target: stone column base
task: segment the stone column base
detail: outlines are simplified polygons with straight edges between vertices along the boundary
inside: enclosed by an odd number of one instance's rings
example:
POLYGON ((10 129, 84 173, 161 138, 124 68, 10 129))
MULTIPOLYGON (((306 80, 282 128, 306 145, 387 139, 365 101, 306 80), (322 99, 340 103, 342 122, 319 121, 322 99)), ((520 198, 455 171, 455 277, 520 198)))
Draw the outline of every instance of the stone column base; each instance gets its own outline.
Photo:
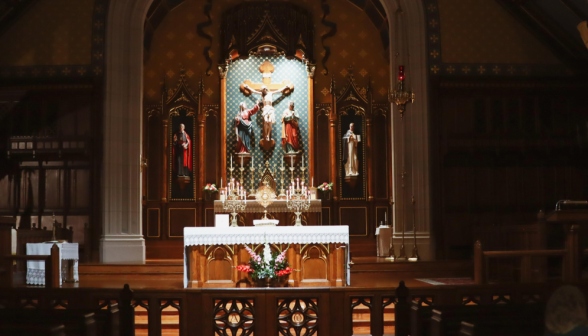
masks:
POLYGON ((125 263, 144 264, 146 259, 145 245, 145 241, 142 235, 104 235, 100 241, 100 263, 125 263))
MULTIPOLYGON (((432 237, 421 233, 417 233, 417 243, 418 253, 421 261, 435 261, 435 250, 432 237)), ((414 243, 414 237, 412 232, 407 232, 404 237, 405 253, 409 259, 412 255, 414 243)), ((400 248, 402 244, 402 234, 395 233, 393 237, 396 255, 398 258, 399 254, 400 248)))

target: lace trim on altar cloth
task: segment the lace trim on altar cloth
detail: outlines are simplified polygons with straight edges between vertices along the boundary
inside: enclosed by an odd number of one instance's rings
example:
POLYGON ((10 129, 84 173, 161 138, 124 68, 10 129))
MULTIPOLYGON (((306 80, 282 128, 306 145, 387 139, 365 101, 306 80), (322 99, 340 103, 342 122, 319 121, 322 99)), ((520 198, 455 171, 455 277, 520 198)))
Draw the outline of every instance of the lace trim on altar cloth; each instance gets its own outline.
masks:
MULTIPOLYGON (((45 285, 45 269, 27 268, 26 277, 26 285, 45 285)), ((66 263, 61 263, 61 271, 60 282, 63 283, 63 279, 67 279, 68 269, 66 263)), ((77 282, 79 281, 78 265, 78 261, 76 260, 73 267, 74 280, 77 282)))
POLYGON ((249 227, 227 228, 202 228, 186 227, 184 231, 184 246, 199 245, 218 245, 241 244, 258 244, 267 242, 273 244, 289 243, 294 244, 340 243, 345 244, 349 244, 349 235, 347 226, 331 226, 327 227, 317 226, 295 227, 292 226, 288 227, 279 227, 265 228, 249 227))

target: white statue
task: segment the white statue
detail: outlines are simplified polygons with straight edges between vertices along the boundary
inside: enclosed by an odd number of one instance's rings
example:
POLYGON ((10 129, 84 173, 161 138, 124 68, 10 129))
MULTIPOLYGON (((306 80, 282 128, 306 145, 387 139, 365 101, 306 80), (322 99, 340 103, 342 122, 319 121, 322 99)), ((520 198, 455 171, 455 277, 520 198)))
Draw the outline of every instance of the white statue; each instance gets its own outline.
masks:
POLYGON ((359 176, 359 164, 357 156, 357 146, 360 141, 361 143, 361 136, 354 133, 354 123, 350 123, 350 128, 346 133, 343 138, 343 148, 342 152, 343 156, 343 160, 345 171, 345 176, 348 177, 359 176))

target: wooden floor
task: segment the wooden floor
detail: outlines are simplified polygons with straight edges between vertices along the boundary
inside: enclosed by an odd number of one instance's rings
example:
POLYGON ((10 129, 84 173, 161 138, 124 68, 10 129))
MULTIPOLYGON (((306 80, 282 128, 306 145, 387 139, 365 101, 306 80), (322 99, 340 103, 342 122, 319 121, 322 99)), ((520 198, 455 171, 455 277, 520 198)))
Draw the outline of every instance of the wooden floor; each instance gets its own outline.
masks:
MULTIPOLYGON (((362 288, 396 288, 402 279, 408 287, 427 287, 433 285, 415 279, 430 278, 469 278, 473 276, 471 262, 442 261, 434 262, 398 262, 394 263, 387 261, 383 258, 371 257, 358 257, 352 259, 351 274, 351 287, 362 288)), ((163 260, 148 260, 145 265, 131 264, 83 264, 79 265, 80 282, 75 284, 67 283, 63 287, 121 288, 125 284, 129 284, 131 288, 144 289, 183 289, 183 260, 177 259, 167 259, 163 260)))

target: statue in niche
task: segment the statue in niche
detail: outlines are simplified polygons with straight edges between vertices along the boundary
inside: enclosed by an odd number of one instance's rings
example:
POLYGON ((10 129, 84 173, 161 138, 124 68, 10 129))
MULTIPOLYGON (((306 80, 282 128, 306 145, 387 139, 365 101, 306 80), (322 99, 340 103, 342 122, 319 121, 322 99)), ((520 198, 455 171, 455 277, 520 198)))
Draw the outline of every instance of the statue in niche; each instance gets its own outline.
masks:
POLYGON ((349 125, 350 128, 343 137, 343 146, 342 150, 343 158, 342 162, 344 163, 345 173, 345 177, 354 177, 359 175, 359 164, 357 156, 357 146, 360 141, 361 143, 361 136, 354 133, 354 122, 349 125))
POLYGON ((173 136, 173 155, 174 159, 173 163, 175 172, 178 177, 188 177, 192 169, 192 144, 189 135, 185 131, 185 125, 180 123, 179 130, 173 136))
POLYGON ((283 126, 282 131, 282 145, 285 153, 288 154, 297 153, 301 152, 301 148, 299 140, 299 126, 298 124, 300 117, 298 113, 295 109, 294 101, 290 101, 287 109, 283 112, 282 121, 283 126))
POLYGON ((245 102, 241 102, 239 105, 239 110, 238 114, 235 118, 235 130, 237 138, 237 142, 235 152, 240 154, 247 153, 251 153, 251 139, 253 136, 253 126, 251 121, 251 117, 258 112, 259 108, 259 99, 255 105, 252 109, 247 109, 247 106, 245 102))

